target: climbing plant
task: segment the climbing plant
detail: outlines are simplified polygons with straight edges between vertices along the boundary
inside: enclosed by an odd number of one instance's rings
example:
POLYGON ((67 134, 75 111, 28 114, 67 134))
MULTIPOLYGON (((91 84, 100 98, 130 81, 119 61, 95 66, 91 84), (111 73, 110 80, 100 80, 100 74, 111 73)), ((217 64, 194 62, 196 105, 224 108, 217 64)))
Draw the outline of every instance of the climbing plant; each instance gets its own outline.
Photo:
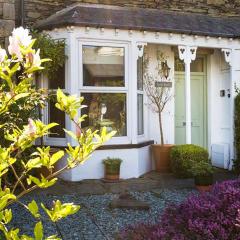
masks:
POLYGON ((65 40, 63 39, 53 39, 49 34, 41 32, 35 31, 37 30, 32 30, 32 34, 36 41, 33 47, 35 49, 41 49, 40 54, 40 56, 43 60, 44 58, 51 59, 51 61, 48 61, 43 64, 44 68, 44 72, 47 74, 48 78, 53 78, 58 69, 64 65, 66 59, 65 50, 65 40))

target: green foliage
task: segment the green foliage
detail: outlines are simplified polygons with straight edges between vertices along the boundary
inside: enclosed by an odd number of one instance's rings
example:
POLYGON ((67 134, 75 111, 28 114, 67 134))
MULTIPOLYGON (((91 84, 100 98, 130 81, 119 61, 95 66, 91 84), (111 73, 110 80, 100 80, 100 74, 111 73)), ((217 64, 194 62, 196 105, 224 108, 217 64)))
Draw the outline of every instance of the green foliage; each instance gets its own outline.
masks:
POLYGON ((238 89, 237 92, 238 93, 235 99, 235 107, 234 122, 235 132, 234 141, 236 152, 236 159, 234 159, 234 163, 233 167, 235 172, 239 175, 240 173, 240 93, 238 89))
MULTIPOLYGON (((29 193, 37 188, 46 188, 55 184, 57 180, 57 176, 64 171, 77 166, 87 160, 94 150, 103 144, 113 136, 115 132, 108 133, 105 127, 101 132, 88 130, 82 132, 81 123, 86 116, 78 116, 79 109, 84 107, 82 104, 83 99, 75 96, 68 96, 58 89, 56 107, 67 114, 76 127, 77 133, 65 129, 66 133, 75 140, 76 146, 68 145, 64 151, 60 150, 52 154, 50 147, 33 147, 35 142, 39 139, 51 133, 52 128, 59 124, 53 123, 45 124, 39 120, 30 118, 25 124, 21 125, 13 124, 10 128, 6 123, 1 124, 0 129, 5 128, 3 132, 3 137, 9 143, 6 145, 0 144, 0 218, 0 232, 4 235, 7 240, 40 240, 47 239, 57 240, 59 236, 45 236, 42 221, 43 217, 40 212, 38 204, 33 200, 27 204, 21 203, 21 197, 29 193), (13 217, 10 207, 12 203, 17 203, 28 210, 36 220, 32 235, 33 237, 25 235, 20 235, 20 229, 10 229, 8 225, 13 217), (53 171, 55 165, 66 153, 68 154, 68 160, 65 166, 56 171, 53 171), (10 172, 14 177, 14 183, 9 188, 3 180, 10 172), (39 178, 34 173, 34 171, 42 168, 47 168, 50 174, 46 176, 41 174, 39 178), (19 165, 22 167, 17 171, 19 165)), ((39 103, 45 105, 45 98, 41 95, 45 90, 37 91, 32 84, 33 74, 42 70, 42 63, 47 61, 47 59, 40 59, 39 51, 32 48, 35 42, 28 34, 28 30, 20 28, 14 30, 13 34, 10 38, 9 53, 9 58, 5 50, 0 48, 0 77, 2 78, 0 86, 0 119, 7 113, 12 114, 12 110, 18 105, 19 101, 23 101, 21 107, 23 112, 28 109, 34 109, 39 103), (35 99, 37 103, 30 106, 24 103, 29 101, 31 94, 39 96, 35 99), (18 70, 17 82, 15 77, 18 70)), ((41 203, 41 207, 46 213, 51 221, 56 222, 78 211, 80 207, 71 203, 62 203, 57 200, 49 210, 41 203)))
POLYGON ((35 31, 34 29, 32 32, 33 37, 36 39, 34 46, 35 49, 41 49, 40 54, 41 58, 44 58, 51 59, 51 61, 45 62, 44 65, 44 70, 47 74, 49 78, 55 77, 54 76, 54 75, 58 70, 60 67, 64 66, 66 57, 65 54, 65 40, 63 39, 56 40, 51 38, 52 37, 48 34, 40 32, 35 31))
POLYGON ((108 157, 108 158, 103 160, 103 163, 106 165, 120 165, 122 162, 122 160, 118 158, 112 158, 108 157))
POLYGON ((204 176, 202 177, 212 175, 214 171, 212 166, 209 162, 205 162, 199 161, 201 162, 194 163, 194 164, 191 168, 190 170, 192 174, 194 177, 197 176, 204 176))
POLYGON ((201 162, 209 163, 209 156, 207 150, 199 146, 194 145, 190 144, 190 145, 187 144, 185 145, 174 146, 171 150, 171 167, 174 174, 178 177, 192 177, 193 175, 191 171, 193 166, 198 163, 201 162))

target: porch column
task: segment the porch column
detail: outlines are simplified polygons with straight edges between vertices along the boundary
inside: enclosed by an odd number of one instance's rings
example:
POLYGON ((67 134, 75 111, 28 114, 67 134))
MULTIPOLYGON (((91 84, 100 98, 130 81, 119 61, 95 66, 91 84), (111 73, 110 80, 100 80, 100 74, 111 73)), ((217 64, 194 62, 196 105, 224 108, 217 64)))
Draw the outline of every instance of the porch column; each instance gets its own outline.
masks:
POLYGON ((232 169, 232 164, 233 164, 232 160, 236 157, 235 153, 234 134, 234 111, 235 113, 234 105, 234 101, 237 94, 235 90, 235 87, 240 88, 240 63, 239 65, 240 57, 240 50, 238 49, 221 49, 224 54, 225 60, 230 66, 230 82, 231 80, 230 87, 230 162, 229 169, 232 169))
POLYGON ((193 60, 195 60, 196 56, 197 47, 187 46, 180 46, 178 47, 179 53, 179 58, 184 61, 185 65, 185 112, 186 136, 186 144, 191 144, 191 124, 192 126, 191 119, 191 76, 190 65, 193 60))
POLYGON ((137 80, 138 82, 137 75, 137 64, 138 58, 142 57, 144 53, 144 48, 147 44, 147 43, 132 41, 131 56, 131 64, 129 64, 129 68, 131 73, 131 80, 129 85, 131 94, 131 103, 130 110, 131 108, 130 115, 132 116, 128 117, 131 119, 131 141, 134 145, 138 142, 137 137, 138 137, 137 118, 137 80))

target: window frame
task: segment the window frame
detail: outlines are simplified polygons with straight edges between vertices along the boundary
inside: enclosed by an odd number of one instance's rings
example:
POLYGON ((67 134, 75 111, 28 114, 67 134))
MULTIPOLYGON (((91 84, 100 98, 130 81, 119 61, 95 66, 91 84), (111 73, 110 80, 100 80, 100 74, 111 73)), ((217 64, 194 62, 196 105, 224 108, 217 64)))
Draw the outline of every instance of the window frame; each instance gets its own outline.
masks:
MULTIPOLYGON (((61 138, 51 137, 48 135, 44 136, 43 139, 45 145, 56 146, 66 146, 67 144, 67 136, 65 133, 65 138, 61 138)), ((49 113, 50 115, 49 109, 49 105, 47 102, 46 107, 42 110, 43 121, 45 124, 49 124, 49 113)), ((45 75, 41 78, 43 78, 43 88, 45 88, 52 91, 57 91, 57 89, 50 89, 49 87, 49 83, 48 79, 46 75, 45 75)), ((67 60, 65 63, 65 89, 61 89, 62 91, 66 93, 67 89, 67 60)), ((66 129, 68 122, 67 124, 68 119, 65 113, 65 127, 66 129)))
POLYGON ((79 66, 78 71, 78 94, 81 95, 81 93, 122 93, 126 94, 126 106, 127 110, 126 115, 127 116, 126 120, 126 124, 127 132, 126 136, 122 136, 114 137, 106 143, 106 145, 119 144, 124 144, 131 143, 131 134, 130 130, 131 128, 130 113, 131 103, 130 105, 131 95, 129 83, 129 44, 125 43, 121 43, 108 41, 102 41, 82 40, 78 39, 78 54, 79 52, 78 59, 79 59, 78 66, 79 66), (97 86, 99 87, 91 86, 84 86, 83 83, 83 46, 109 47, 124 48, 124 80, 125 82, 124 87, 113 87, 97 86))
POLYGON ((145 128, 145 119, 144 98, 144 75, 143 77, 144 71, 144 61, 143 57, 137 59, 137 134, 138 138, 144 138, 145 136, 146 129, 145 128), (139 125, 138 112, 138 96, 141 95, 142 97, 142 113, 143 129, 143 133, 139 134, 138 129, 139 125), (141 78, 142 86, 142 90, 138 85, 139 81, 140 81, 139 77, 140 77, 138 73, 139 73, 138 68, 138 62, 141 58, 142 71, 141 72, 142 75, 141 78))

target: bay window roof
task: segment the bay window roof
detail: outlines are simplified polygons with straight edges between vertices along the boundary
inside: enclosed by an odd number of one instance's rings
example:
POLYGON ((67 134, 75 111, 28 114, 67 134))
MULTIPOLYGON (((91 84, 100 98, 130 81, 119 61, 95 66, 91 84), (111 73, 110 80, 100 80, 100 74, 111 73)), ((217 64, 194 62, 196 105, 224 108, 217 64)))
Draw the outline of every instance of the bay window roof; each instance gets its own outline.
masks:
POLYGON ((166 11, 153 9, 126 7, 120 7, 104 5, 88 4, 76 4, 56 13, 48 18, 38 23, 37 28, 41 30, 49 30, 56 28, 67 26, 81 26, 96 27, 131 30, 139 30, 152 31, 187 34, 221 37, 226 37, 233 38, 240 37, 240 17, 214 17, 206 15, 190 13, 182 13, 171 11, 166 11))

